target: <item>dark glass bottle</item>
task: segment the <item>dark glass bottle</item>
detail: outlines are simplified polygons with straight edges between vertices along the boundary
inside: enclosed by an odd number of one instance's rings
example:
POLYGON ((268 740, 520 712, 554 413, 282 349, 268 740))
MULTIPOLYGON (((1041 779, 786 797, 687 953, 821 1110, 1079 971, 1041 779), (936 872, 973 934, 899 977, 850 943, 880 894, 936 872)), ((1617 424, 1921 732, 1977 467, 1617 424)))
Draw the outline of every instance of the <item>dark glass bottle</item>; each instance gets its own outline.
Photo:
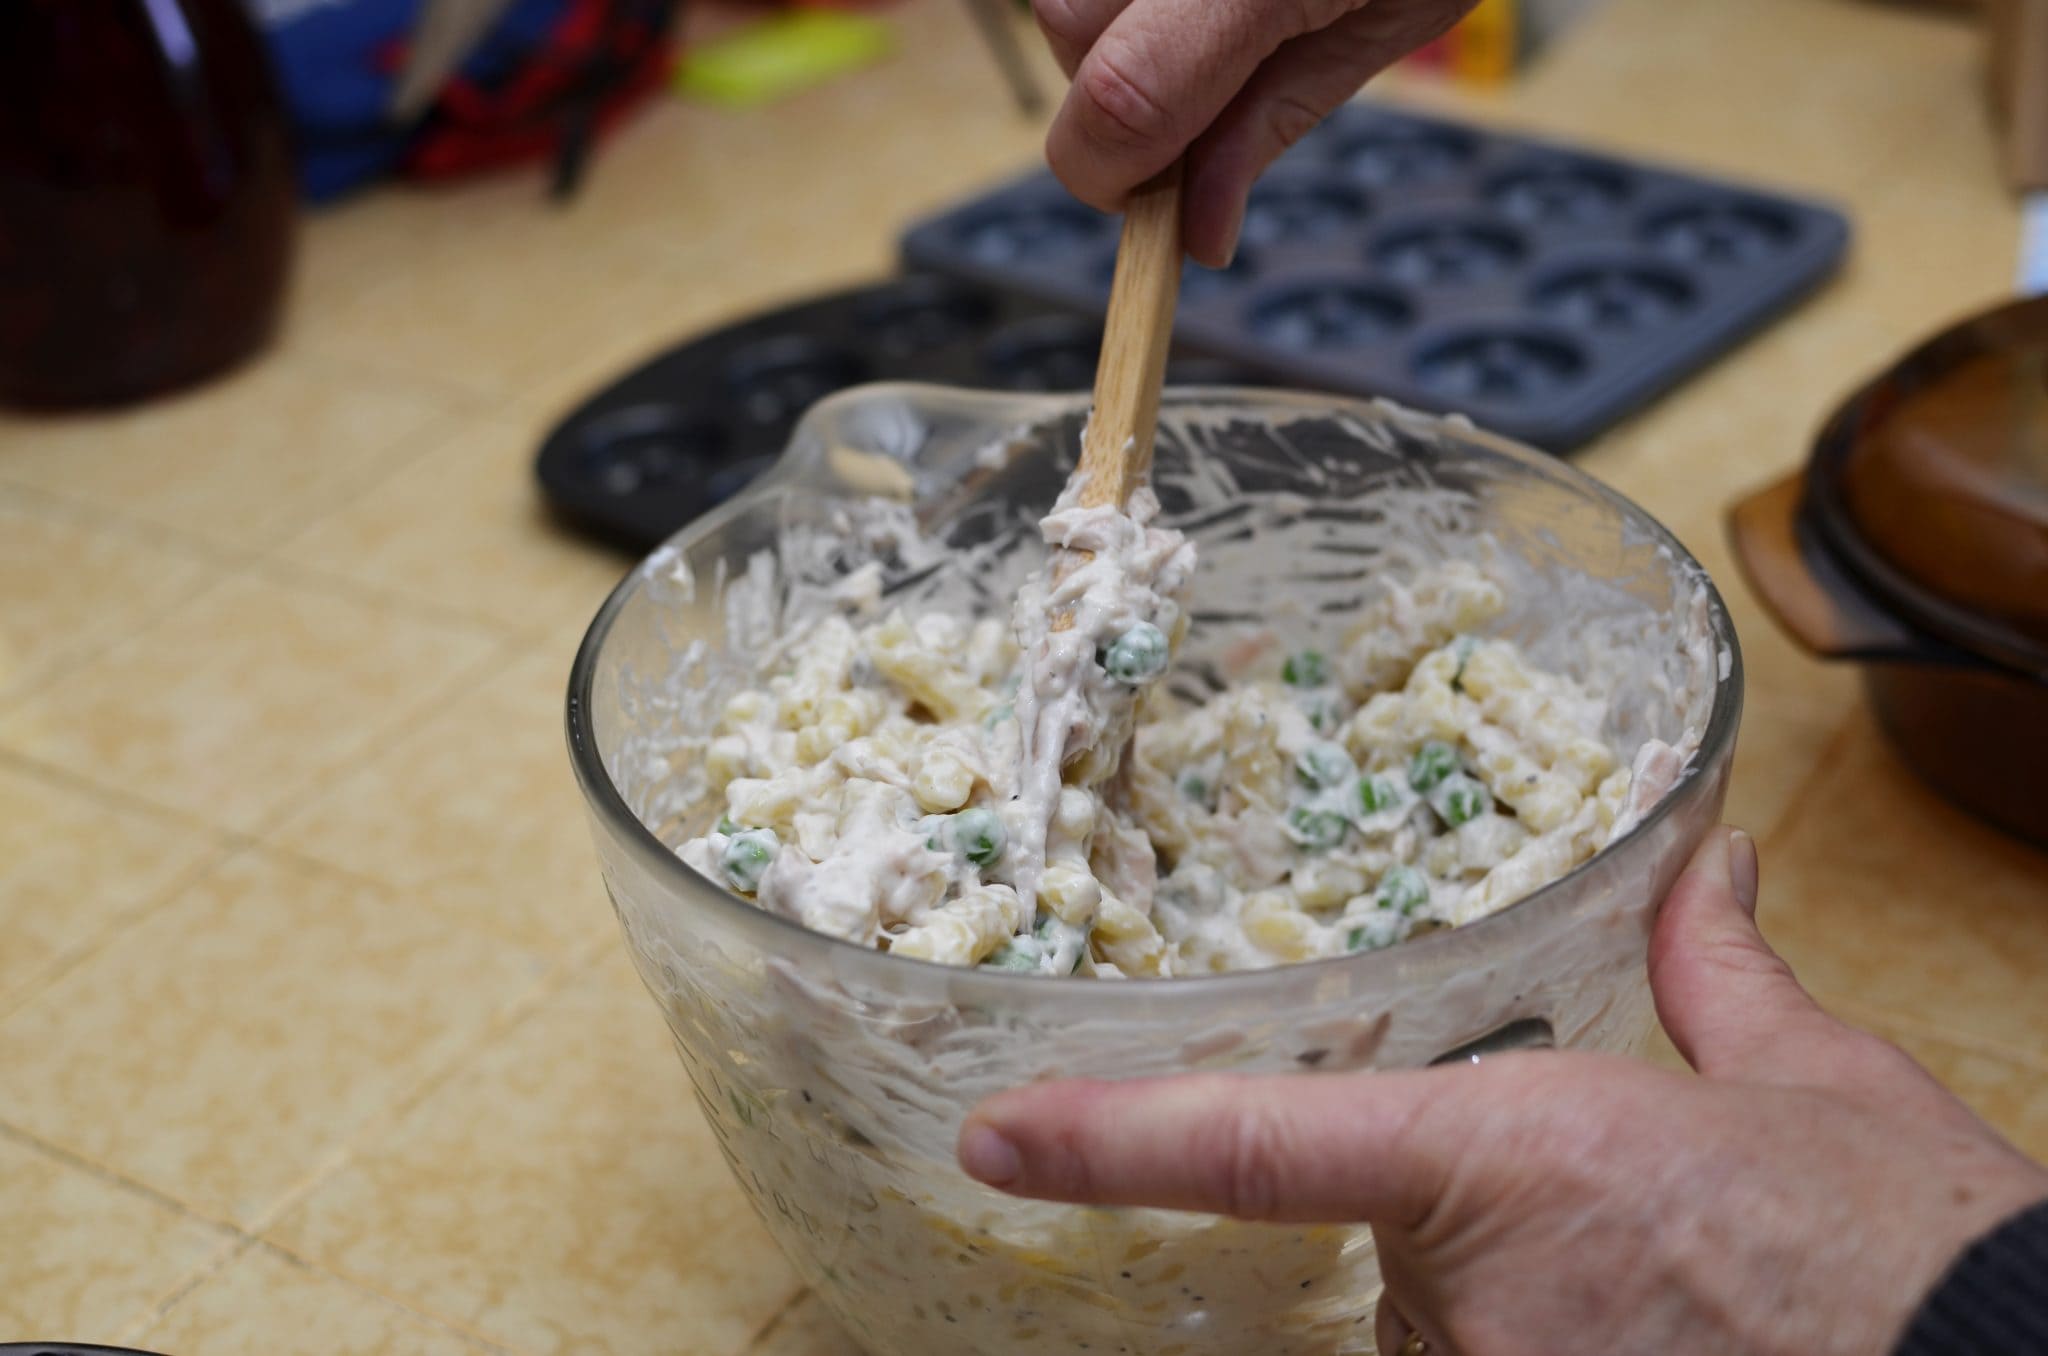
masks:
POLYGON ((0 404, 45 409, 103 406, 136 400, 210 377, 260 350, 276 328, 292 252, 296 204, 285 118, 262 43, 239 0, 0 0, 0 404))

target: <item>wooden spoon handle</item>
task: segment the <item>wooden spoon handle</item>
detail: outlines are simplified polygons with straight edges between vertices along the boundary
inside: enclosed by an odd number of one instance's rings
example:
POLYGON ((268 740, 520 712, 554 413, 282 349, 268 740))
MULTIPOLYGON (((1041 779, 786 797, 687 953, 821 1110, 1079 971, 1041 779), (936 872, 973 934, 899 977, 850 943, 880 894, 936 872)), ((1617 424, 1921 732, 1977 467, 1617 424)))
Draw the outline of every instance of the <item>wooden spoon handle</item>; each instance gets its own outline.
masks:
POLYGON ((1181 163, 1177 162, 1133 193, 1127 205, 1109 301, 1090 417, 1083 435, 1079 472, 1086 475, 1080 502, 1087 507, 1123 506, 1148 476, 1183 263, 1181 163))

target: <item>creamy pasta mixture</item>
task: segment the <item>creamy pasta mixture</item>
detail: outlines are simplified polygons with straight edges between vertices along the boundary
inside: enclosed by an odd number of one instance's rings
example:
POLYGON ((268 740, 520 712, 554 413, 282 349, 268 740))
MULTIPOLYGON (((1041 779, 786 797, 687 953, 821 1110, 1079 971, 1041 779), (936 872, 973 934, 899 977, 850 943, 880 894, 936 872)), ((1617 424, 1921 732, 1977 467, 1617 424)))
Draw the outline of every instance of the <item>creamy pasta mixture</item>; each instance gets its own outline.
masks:
MULTIPOLYGON (((1389 580, 1340 646, 1289 651, 1255 636, 1238 649, 1222 689, 1197 703, 1164 683, 1183 630, 1195 552, 1179 533, 1156 524, 1157 501, 1142 491, 1127 512, 1078 506, 1073 486, 1041 526, 1054 561, 1021 591, 1011 620, 890 613, 821 619, 773 677, 727 701, 705 759, 725 815, 679 851, 690 864, 763 907, 835 937, 925 960, 1050 975, 1166 976, 1256 968, 1389 946, 1421 932, 1478 920, 1565 873, 1605 845, 1629 815, 1630 772, 1601 738, 1603 698, 1528 662, 1511 642, 1481 635, 1506 604, 1501 584, 1473 564, 1449 563, 1411 580, 1389 580)), ((1668 785, 1676 753, 1651 749, 1657 782, 1668 785)))

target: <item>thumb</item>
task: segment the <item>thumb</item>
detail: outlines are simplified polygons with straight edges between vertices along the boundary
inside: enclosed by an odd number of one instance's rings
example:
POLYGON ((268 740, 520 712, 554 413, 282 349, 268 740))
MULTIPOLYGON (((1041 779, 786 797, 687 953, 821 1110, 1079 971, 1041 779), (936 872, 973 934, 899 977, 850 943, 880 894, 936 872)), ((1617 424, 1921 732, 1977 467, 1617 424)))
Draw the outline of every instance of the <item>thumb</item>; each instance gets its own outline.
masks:
POLYGON ((1233 258, 1254 181, 1276 159, 1402 52, 1376 33, 1378 5, 1348 15, 1326 29, 1289 40, 1264 62, 1187 152, 1188 175, 1185 193, 1185 244, 1190 255, 1206 267, 1225 268, 1233 258))
POLYGON ((1678 1051, 1702 1074, 1758 1078, 1768 1081, 1811 1081, 1816 1048, 1845 1031, 1801 988, 1789 966, 1765 942, 1754 921, 1758 887, 1757 849, 1748 834, 1723 827, 1709 833, 1662 906, 1650 945, 1649 974, 1658 1015, 1678 1051))
POLYGON ((1263 62, 1188 151, 1185 242, 1189 253, 1203 265, 1219 269, 1231 261, 1254 180, 1278 157, 1382 70, 1451 27, 1471 5, 1463 0, 1373 0, 1318 29, 1288 40, 1263 62))
POLYGON ((1208 1211, 1256 1221, 1327 1222, 1366 1220, 1410 1228, 1444 1191, 1462 1137, 1458 1107, 1483 1098, 1488 1068, 1482 1067, 1357 1075, 1193 1076, 1120 1082, 1072 1081, 1040 1084, 995 1095, 974 1109, 960 1135, 958 1157, 970 1177, 1013 1194, 1069 1202, 1208 1211))

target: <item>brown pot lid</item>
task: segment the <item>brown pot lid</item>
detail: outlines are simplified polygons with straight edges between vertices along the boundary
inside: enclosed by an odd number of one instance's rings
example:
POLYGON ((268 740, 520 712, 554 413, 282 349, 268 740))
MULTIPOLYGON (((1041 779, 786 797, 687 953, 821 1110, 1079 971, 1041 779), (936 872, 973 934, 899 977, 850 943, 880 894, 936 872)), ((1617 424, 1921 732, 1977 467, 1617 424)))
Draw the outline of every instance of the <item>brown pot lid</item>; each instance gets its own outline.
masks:
POLYGON ((1852 399, 1824 431, 1808 474, 1809 502, 1819 526, 1845 562, 1906 619, 1987 659, 2048 674, 2048 297, 2011 304, 1965 322, 1917 349, 1852 399))

